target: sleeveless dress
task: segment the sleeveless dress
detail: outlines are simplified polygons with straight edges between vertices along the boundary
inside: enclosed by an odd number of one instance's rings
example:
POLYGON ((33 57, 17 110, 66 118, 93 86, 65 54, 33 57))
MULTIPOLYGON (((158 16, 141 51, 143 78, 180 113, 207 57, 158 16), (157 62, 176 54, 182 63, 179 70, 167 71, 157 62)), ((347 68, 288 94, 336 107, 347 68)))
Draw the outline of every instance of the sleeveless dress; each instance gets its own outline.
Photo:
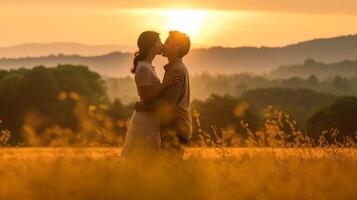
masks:
MULTIPOLYGON (((134 111, 131 117, 128 127, 124 144, 121 156, 124 159, 146 158, 150 158, 159 156, 161 147, 160 130, 160 121, 158 116, 156 112, 140 112, 134 111)), ((135 81, 137 88, 138 95, 141 96, 140 86, 153 86, 157 84, 160 84, 160 80, 157 75, 154 66, 148 63, 140 61, 137 66, 135 74, 135 81)))

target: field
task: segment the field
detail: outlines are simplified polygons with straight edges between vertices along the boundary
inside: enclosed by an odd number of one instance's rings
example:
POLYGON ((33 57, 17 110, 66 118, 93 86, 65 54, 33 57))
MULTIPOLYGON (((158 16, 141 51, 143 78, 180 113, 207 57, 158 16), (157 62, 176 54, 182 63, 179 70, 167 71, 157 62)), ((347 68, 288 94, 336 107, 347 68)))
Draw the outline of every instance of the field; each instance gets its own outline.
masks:
POLYGON ((187 149, 184 161, 179 163, 174 162, 160 161, 141 163, 123 163, 118 156, 120 152, 120 148, 2 148, 0 152, 0 199, 104 199, 246 199, 354 199, 357 193, 355 189, 357 185, 357 149, 349 148, 238 148, 231 149, 217 148, 187 149))

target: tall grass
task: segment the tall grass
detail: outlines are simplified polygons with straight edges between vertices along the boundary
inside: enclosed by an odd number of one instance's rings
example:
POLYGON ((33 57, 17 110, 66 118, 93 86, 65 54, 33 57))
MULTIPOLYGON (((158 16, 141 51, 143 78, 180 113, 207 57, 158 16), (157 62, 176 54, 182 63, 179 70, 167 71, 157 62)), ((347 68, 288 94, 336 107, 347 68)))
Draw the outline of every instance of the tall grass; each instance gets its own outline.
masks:
POLYGON ((207 152, 203 149, 188 149, 185 160, 181 162, 170 162, 163 160, 149 161, 144 163, 126 162, 121 161, 118 156, 120 149, 110 148, 89 148, 85 149, 63 148, 37 148, 21 149, 12 148, 0 150, 0 199, 24 199, 28 200, 37 199, 215 199, 219 200, 232 199, 353 199, 357 193, 355 189, 357 182, 357 151, 353 149, 321 148, 317 149, 303 148, 282 149, 260 148, 236 149, 230 152, 230 156, 224 156, 216 152, 207 152))
POLYGON ((269 106, 263 110, 264 120, 264 126, 257 131, 252 131, 249 124, 242 120, 240 122, 240 126, 243 128, 244 132, 236 132, 235 127, 218 128, 212 125, 210 130, 204 130, 201 125, 200 118, 200 114, 196 111, 194 111, 192 116, 197 127, 198 142, 194 144, 198 147, 263 147, 286 148, 296 148, 319 147, 341 147, 348 148, 357 147, 357 132, 350 135, 342 136, 343 140, 341 141, 337 139, 339 135, 339 130, 336 128, 332 128, 328 130, 323 130, 318 138, 311 137, 306 131, 302 130, 292 116, 271 106, 269 106))
MULTIPOLYGON (((45 130, 45 133, 38 134, 30 122, 25 125, 29 144, 42 144, 42 140, 58 136, 49 143, 53 146, 72 146, 72 148, 0 148, 0 199, 22 199, 26 200, 49 199, 96 199, 100 200, 121 199, 208 199, 216 200, 235 199, 353 199, 357 194, 355 187, 357 183, 357 154, 355 138, 346 137, 343 143, 337 141, 338 129, 325 130, 318 139, 309 138, 306 133, 299 129, 295 121, 287 114, 270 107, 264 110, 265 124, 261 130, 253 132, 247 123, 242 120, 240 124, 244 129, 246 137, 242 137, 231 128, 220 129, 212 125, 210 130, 203 130, 200 125, 199 112, 194 114, 195 122, 198 126, 198 138, 195 148, 187 148, 184 161, 176 161, 161 159, 141 161, 124 161, 119 158, 120 148, 79 148, 75 147, 102 146, 119 146, 120 141, 111 130, 113 123, 99 110, 79 102, 76 109, 83 126, 74 145, 69 143, 72 132, 55 126, 45 130), (231 147, 249 147, 247 148, 229 148, 231 147)), ((0 131, 0 146, 7 146, 12 133, 5 129, 0 131)))

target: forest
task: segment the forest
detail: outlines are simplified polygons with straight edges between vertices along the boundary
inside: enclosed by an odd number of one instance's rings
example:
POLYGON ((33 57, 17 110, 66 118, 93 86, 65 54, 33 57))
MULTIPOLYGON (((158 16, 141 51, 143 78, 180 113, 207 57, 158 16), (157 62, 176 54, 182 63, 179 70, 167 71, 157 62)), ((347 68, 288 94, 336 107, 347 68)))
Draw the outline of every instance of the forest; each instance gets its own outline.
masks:
MULTIPOLYGON (((123 78, 114 78, 102 77, 97 73, 89 70, 87 66, 65 65, 49 68, 40 66, 29 69, 4 70, 0 71, 0 114, 2 135, 7 145, 29 146, 94 145, 121 145, 125 136, 126 125, 134 108, 134 104, 137 99, 133 80, 129 77, 123 78)), ((351 97, 357 93, 356 77, 345 78, 340 76, 333 77, 320 81, 314 74, 307 78, 269 79, 263 77, 246 74, 222 75, 212 76, 208 74, 191 77, 192 94, 191 113, 194 120, 194 129, 192 146, 198 144, 202 137, 211 137, 215 141, 229 130, 231 140, 238 139, 243 141, 252 135, 256 136, 262 132, 267 134, 269 127, 267 123, 276 121, 275 127, 287 134, 293 134, 295 130, 301 131, 304 135, 318 140, 321 134, 334 135, 340 141, 346 140, 346 136, 353 139, 357 125, 351 122, 357 117, 357 98, 351 97)), ((229 145, 237 145, 231 141, 229 145)), ((246 145, 244 141, 238 145, 246 145)))

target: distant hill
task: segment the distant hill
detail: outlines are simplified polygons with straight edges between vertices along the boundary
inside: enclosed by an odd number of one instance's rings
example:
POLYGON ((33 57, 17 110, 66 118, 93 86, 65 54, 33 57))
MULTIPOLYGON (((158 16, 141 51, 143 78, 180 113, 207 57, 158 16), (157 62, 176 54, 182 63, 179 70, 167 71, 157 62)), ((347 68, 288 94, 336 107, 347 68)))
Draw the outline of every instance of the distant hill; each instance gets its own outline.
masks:
POLYGON ((318 62, 312 59, 307 59, 303 64, 287 65, 281 66, 278 68, 271 71, 270 76, 272 78, 288 78, 296 76, 299 77, 306 78, 311 75, 315 75, 321 79, 330 78, 339 75, 343 77, 353 77, 357 76, 357 61, 344 60, 340 62, 326 64, 322 62, 318 62))
POLYGON ((0 47, 0 58, 11 58, 34 57, 39 57, 51 55, 61 54, 72 55, 93 56, 106 54, 117 51, 130 52, 134 51, 133 47, 118 45, 87 45, 78 43, 62 42, 55 43, 47 43, 49 44, 41 43, 31 43, 8 47, 0 47))
MULTIPOLYGON (((266 73, 277 67, 284 65, 290 65, 296 63, 300 63, 309 58, 326 63, 337 62, 344 60, 357 60, 357 35, 348 35, 339 37, 324 39, 317 39, 281 47, 247 47, 229 48, 219 47, 192 49, 189 55, 184 59, 192 74, 205 72, 214 73, 240 73, 244 72, 253 73, 266 73)), ((119 52, 107 54, 100 56, 64 56, 68 54, 73 54, 73 52, 63 51, 62 55, 30 58, 8 59, 0 59, 0 68, 7 69, 21 67, 21 66, 30 67, 41 64, 49 66, 53 66, 59 63, 67 63, 88 65, 92 69, 109 76, 124 76, 128 75, 132 57, 132 53, 121 53, 119 52)), ((156 65, 160 66, 164 64, 165 59, 159 59, 156 65)), ((0 49, 0 57, 3 56, 0 49)))
POLYGON ((56 65, 61 64, 67 64, 82 65, 89 66, 93 70, 103 75, 112 76, 128 75, 129 71, 129 65, 132 55, 129 53, 114 52, 109 54, 98 56, 90 56, 68 55, 53 55, 41 57, 29 57, 16 59, 12 58, 8 59, 0 59, 0 68, 6 69, 10 69, 22 67, 30 67, 42 65, 50 67, 58 66, 56 65))
POLYGON ((191 52, 191 56, 187 59, 192 66, 201 66, 203 71, 228 73, 235 72, 267 72, 274 68, 283 65, 287 65, 296 63, 300 63, 309 58, 328 63, 332 62, 336 62, 347 59, 352 60, 357 60, 357 35, 350 35, 348 36, 344 36, 326 39, 319 39, 303 42, 282 47, 265 47, 257 48, 253 47, 225 48, 218 47, 207 49, 199 49, 191 52))

